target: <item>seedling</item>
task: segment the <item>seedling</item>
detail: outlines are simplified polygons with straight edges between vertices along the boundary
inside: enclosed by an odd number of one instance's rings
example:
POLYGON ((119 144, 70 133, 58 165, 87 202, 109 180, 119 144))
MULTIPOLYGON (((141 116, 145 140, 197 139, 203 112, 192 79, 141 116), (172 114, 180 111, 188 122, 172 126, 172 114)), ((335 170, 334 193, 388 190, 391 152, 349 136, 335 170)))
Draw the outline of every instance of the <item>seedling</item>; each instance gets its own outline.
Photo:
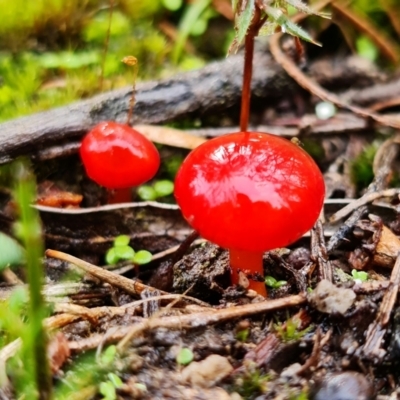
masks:
POLYGON ((108 380, 105 381, 100 383, 99 389, 99 393, 104 396, 102 400, 116 400, 117 398, 117 394, 116 390, 122 387, 123 383, 119 377, 115 374, 110 372, 107 376, 108 380))
POLYGON ((265 279, 265 283, 267 287, 272 287, 270 288, 278 289, 288 283, 287 282, 287 281, 282 280, 278 281, 273 277, 271 276, 266 276, 265 279))
POLYGON ((142 250, 135 252, 133 248, 129 244, 130 240, 129 236, 125 235, 121 235, 116 237, 113 243, 113 247, 108 250, 105 257, 107 265, 113 265, 121 261, 130 261, 136 265, 142 265, 146 264, 150 262, 152 258, 152 254, 146 250, 142 250))
POLYGON ((274 325, 275 330, 278 337, 280 337, 283 342, 287 342, 296 341, 300 339, 306 335, 310 331, 312 327, 310 326, 303 330, 299 330, 301 322, 298 318, 292 317, 283 322, 280 322, 274 325))
POLYGON ((190 364, 193 360, 194 356, 193 352, 188 348, 182 348, 177 355, 176 360, 176 362, 180 365, 186 365, 190 364))
POLYGON ((354 268, 351 272, 352 277, 353 275, 354 280, 357 280, 362 282, 366 282, 368 279, 368 273, 364 271, 359 271, 355 269, 354 268))
POLYGON ((161 180, 156 182, 152 185, 143 185, 138 188, 137 193, 140 198, 145 201, 151 201, 171 195, 174 191, 174 185, 172 181, 168 180, 161 180))
POLYGON ((235 389, 243 398, 247 399, 252 398, 256 395, 266 392, 267 388, 267 384, 270 379, 270 376, 262 373, 255 365, 248 365, 245 371, 242 376, 238 377, 235 382, 235 389))

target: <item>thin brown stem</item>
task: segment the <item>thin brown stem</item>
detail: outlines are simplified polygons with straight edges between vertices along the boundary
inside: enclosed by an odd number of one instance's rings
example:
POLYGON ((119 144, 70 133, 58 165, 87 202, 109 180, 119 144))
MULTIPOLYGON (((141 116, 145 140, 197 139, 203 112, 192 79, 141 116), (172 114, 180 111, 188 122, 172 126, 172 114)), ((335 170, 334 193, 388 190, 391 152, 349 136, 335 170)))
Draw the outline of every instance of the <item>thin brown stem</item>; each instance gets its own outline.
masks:
POLYGON ((136 88, 136 82, 138 71, 138 61, 136 57, 131 56, 127 56, 122 59, 122 62, 129 66, 132 66, 134 75, 133 78, 133 82, 132 93, 130 98, 129 107, 126 124, 130 126, 133 113, 133 109, 135 104, 136 88))

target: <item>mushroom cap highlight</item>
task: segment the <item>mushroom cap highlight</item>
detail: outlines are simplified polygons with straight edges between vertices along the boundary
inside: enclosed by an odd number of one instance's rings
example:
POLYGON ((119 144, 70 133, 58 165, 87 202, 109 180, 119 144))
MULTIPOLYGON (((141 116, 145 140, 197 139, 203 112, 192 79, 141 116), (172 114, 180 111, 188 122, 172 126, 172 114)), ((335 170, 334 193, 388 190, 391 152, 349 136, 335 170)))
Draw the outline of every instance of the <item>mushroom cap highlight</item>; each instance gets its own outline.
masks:
POLYGON ((80 149, 80 153, 87 175, 95 182, 109 189, 121 189, 139 185, 151 179, 156 174, 160 164, 160 157, 157 149, 153 143, 140 133, 127 125, 109 121, 98 123, 82 140, 80 149))
POLYGON ((323 204, 325 189, 323 177, 314 160, 302 149, 288 140, 270 134, 255 132, 229 134, 208 141, 191 152, 183 163, 176 177, 175 186, 175 196, 184 216, 189 223, 202 237, 225 248, 249 251, 265 251, 286 246, 294 242, 310 229, 317 220, 323 204))

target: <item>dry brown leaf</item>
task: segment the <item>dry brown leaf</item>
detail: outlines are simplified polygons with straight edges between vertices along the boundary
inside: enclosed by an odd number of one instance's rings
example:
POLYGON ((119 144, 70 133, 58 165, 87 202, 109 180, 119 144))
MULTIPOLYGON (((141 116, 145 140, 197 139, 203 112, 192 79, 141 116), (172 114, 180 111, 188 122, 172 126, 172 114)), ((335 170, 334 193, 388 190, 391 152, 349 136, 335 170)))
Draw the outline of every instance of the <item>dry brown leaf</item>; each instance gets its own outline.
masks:
POLYGON ((207 141, 207 139, 200 137, 195 136, 178 129, 166 127, 149 125, 137 125, 133 127, 140 132, 150 140, 157 143, 181 148, 189 149, 193 149, 197 147, 201 144, 207 141))

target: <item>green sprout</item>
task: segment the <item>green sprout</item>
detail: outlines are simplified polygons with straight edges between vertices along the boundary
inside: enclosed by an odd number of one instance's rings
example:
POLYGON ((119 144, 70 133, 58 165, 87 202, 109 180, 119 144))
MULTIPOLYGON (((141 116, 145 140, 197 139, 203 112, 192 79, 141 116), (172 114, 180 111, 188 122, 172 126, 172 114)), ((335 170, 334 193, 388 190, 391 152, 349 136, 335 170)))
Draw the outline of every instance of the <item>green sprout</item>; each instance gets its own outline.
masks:
POLYGON ((103 394, 103 399, 101 400, 116 400, 117 396, 116 389, 120 388, 124 385, 123 384, 122 380, 115 374, 111 372, 107 374, 108 380, 101 382, 99 386, 99 391, 102 396, 103 394))
POLYGON ((352 277, 353 275, 354 280, 358 280, 362 282, 366 282, 368 279, 368 273, 364 271, 359 271, 355 269, 354 268, 351 272, 352 277))
POLYGON ((250 332, 251 331, 247 328, 239 330, 236 334, 236 339, 241 342, 246 342, 249 336, 250 332))
POLYGON ((284 280, 277 281, 274 277, 270 276, 266 276, 265 279, 265 283, 268 287, 276 289, 278 289, 288 283, 284 280))
POLYGON ((160 180, 151 185, 142 185, 137 189, 137 193, 140 198, 145 201, 153 201, 158 199, 164 197, 168 196, 172 194, 174 190, 174 185, 172 181, 168 180, 160 180))
POLYGON ((254 364, 248 365, 244 374, 237 378, 235 382, 235 391, 239 393, 243 398, 247 399, 252 398, 256 394, 261 394, 267 392, 267 384, 271 377, 262 373, 254 364))
POLYGON ((129 244, 130 240, 129 236, 125 235, 119 235, 114 239, 113 246, 107 252, 105 258, 107 264, 112 265, 116 264, 121 261, 130 261, 137 265, 143 265, 149 263, 152 259, 152 254, 146 250, 142 250, 135 252, 133 248, 129 244))
POLYGON ((190 364, 193 360, 194 356, 192 351, 188 348, 182 348, 177 355, 176 360, 176 362, 180 365, 186 365, 190 364))
POLYGON ((311 326, 310 326, 303 330, 299 330, 300 324, 301 324, 301 320, 295 317, 293 317, 288 319, 284 322, 280 322, 274 325, 275 330, 278 337, 285 343, 298 340, 305 336, 311 329, 311 326))

